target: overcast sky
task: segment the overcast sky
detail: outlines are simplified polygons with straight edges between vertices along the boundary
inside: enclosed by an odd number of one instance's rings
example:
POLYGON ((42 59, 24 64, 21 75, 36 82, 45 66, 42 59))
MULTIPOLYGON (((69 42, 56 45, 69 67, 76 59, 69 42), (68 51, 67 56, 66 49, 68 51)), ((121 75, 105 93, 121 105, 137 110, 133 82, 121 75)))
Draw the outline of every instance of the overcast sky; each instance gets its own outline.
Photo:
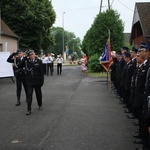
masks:
MULTIPOLYGON (((74 32, 76 36, 83 40, 83 38, 86 33, 91 26, 96 16, 99 12, 100 8, 100 1, 102 0, 52 0, 52 4, 56 13, 56 17, 57 17, 54 25, 55 27, 60 26, 58 27, 63 27, 63 21, 64 23, 64 29, 70 32, 74 32)), ((124 32, 127 33, 131 32, 131 29, 133 16, 135 4, 137 2, 150 2, 150 0, 110 0, 110 3, 113 9, 118 11, 117 12, 120 14, 120 19, 122 19, 125 24, 124 28, 124 32)), ((103 0, 103 4, 102 11, 105 11, 108 7, 108 2, 107 0, 103 0)))

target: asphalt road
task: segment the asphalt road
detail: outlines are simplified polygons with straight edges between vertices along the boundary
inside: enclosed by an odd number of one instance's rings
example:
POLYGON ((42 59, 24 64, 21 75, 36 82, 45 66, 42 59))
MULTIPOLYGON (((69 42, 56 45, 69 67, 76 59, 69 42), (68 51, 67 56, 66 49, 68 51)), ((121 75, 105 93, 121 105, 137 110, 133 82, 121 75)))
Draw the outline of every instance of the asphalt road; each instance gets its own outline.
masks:
POLYGON ((133 120, 127 119, 124 110, 113 92, 109 92, 108 88, 106 85, 106 79, 96 77, 82 76, 80 70, 79 66, 63 66, 63 71, 61 76, 56 76, 56 67, 55 70, 54 76, 45 76, 45 82, 42 89, 43 93, 43 110, 38 110, 38 106, 36 101, 35 94, 32 105, 32 114, 29 116, 25 116, 26 110, 25 94, 23 89, 21 100, 21 106, 15 106, 16 100, 16 95, 15 93, 16 87, 9 77, 0 79, 0 150, 132 150, 142 145, 136 145, 132 143, 132 134, 135 128, 132 124, 133 120))

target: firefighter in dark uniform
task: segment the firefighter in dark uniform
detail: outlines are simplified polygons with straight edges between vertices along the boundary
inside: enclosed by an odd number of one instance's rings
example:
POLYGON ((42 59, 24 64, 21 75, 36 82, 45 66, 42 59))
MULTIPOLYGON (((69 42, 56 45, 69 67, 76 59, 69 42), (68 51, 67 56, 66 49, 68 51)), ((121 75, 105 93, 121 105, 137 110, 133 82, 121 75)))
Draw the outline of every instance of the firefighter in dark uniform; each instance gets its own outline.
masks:
POLYGON ((149 65, 149 66, 146 77, 145 90, 144 102, 143 107, 143 128, 144 126, 143 130, 144 128, 143 133, 143 147, 141 148, 137 148, 137 150, 150 150, 150 43, 147 43, 146 48, 146 52, 147 58, 149 65))
POLYGON ((125 62, 125 60, 127 52, 125 52, 124 54, 123 52, 123 57, 122 64, 123 62, 122 66, 123 64, 123 69, 121 75, 120 87, 121 89, 121 97, 120 95, 121 99, 121 100, 124 104, 125 102, 124 98, 125 84, 125 77, 126 79, 125 75, 126 77, 127 66, 127 62, 125 62))
POLYGON ((137 117, 139 122, 139 137, 141 138, 133 140, 134 143, 142 143, 143 141, 143 114, 142 116, 143 109, 144 99, 144 95, 146 79, 147 72, 149 65, 149 64, 146 57, 146 45, 141 44, 139 50, 138 49, 139 56, 137 60, 138 64, 139 63, 141 64, 139 65, 135 80, 135 97, 133 105, 136 112, 137 117))
POLYGON ((20 68, 18 67, 21 62, 24 61, 25 57, 24 56, 24 52, 21 50, 16 50, 18 51, 13 53, 8 57, 7 62, 12 63, 13 63, 13 68, 16 79, 16 87, 17 101, 16 106, 19 106, 21 103, 20 99, 21 97, 22 85, 23 85, 26 95, 26 102, 27 100, 27 88, 25 74, 25 68, 20 68))
POLYGON ((42 93, 41 88, 44 82, 44 76, 43 65, 41 60, 37 58, 34 52, 34 50, 29 50, 27 54, 28 54, 28 58, 27 56, 25 60, 23 63, 21 63, 20 67, 25 67, 26 71, 26 79, 28 91, 27 106, 27 111, 26 115, 30 115, 31 113, 31 107, 33 96, 33 90, 35 90, 36 97, 39 108, 39 110, 40 110, 44 109, 42 107, 42 93))
MULTIPOLYGON (((113 59, 113 63, 110 67, 111 79, 113 85, 113 89, 116 90, 117 89, 116 78, 116 67, 117 61, 116 54, 114 54, 112 55, 113 59)), ((116 92, 116 91, 115 90, 115 92, 116 92)))
POLYGON ((117 56, 116 72, 116 78, 117 92, 119 98, 122 98, 121 87, 121 83, 120 85, 121 81, 121 75, 123 71, 124 65, 123 55, 122 55, 121 51, 118 51, 116 56, 117 56))
POLYGON ((133 74, 133 66, 130 53, 125 53, 124 55, 124 59, 126 63, 126 69, 124 81, 125 81, 124 86, 124 92, 123 99, 127 107, 127 110, 126 108, 125 113, 129 113, 130 111, 131 106, 129 104, 130 93, 131 81, 133 74))
POLYGON ((129 104, 128 102, 129 106, 129 111, 132 113, 126 116, 131 119, 135 119, 136 117, 136 115, 133 108, 134 97, 135 89, 135 80, 137 69, 137 53, 138 49, 137 49, 133 46, 131 51, 130 52, 132 60, 131 63, 132 61, 132 71, 133 75, 132 73, 131 83, 130 86, 131 84, 130 89, 130 93, 129 104))
MULTIPOLYGON (((124 81, 125 77, 124 75, 126 71, 126 63, 124 59, 124 57, 122 57, 121 62, 121 69, 120 67, 121 71, 120 69, 121 76, 120 85, 120 99, 124 104, 123 99, 124 91, 125 79, 124 81)), ((124 54, 128 52, 128 47, 124 46, 123 46, 121 50, 122 56, 124 56, 124 54)))

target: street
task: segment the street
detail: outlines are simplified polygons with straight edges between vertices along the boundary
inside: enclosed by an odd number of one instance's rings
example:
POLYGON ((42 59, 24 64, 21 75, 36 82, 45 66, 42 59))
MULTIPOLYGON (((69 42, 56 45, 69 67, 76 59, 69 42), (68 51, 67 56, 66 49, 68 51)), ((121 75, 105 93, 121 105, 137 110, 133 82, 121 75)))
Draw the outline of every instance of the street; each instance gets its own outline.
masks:
POLYGON ((106 84, 106 79, 98 77, 82 76, 80 70, 80 66, 63 66, 62 76, 56 75, 56 67, 54 71, 54 76, 45 76, 45 81, 42 89, 43 93, 43 110, 39 110, 36 100, 35 93, 32 105, 32 113, 28 116, 25 115, 27 109, 26 106, 24 89, 22 89, 21 104, 20 106, 15 106, 16 100, 16 87, 10 78, 4 78, 0 79, 0 98, 1 102, 0 109, 0 150, 132 150, 142 145, 135 145, 132 141, 132 135, 135 128, 132 124, 133 120, 128 119, 124 111, 123 105, 120 105, 118 100, 113 92, 110 92, 106 84))

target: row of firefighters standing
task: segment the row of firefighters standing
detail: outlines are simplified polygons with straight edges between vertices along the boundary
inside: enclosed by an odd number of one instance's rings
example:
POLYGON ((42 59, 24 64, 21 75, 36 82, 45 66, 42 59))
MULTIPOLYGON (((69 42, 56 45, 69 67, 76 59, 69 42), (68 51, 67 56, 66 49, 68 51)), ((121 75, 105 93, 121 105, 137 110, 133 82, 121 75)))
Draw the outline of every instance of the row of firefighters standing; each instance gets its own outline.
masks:
POLYGON ((125 104, 125 109, 126 107, 125 113, 129 113, 128 118, 133 119, 131 118, 138 119, 133 122, 133 123, 139 126, 135 133, 133 133, 133 137, 135 138, 133 141, 134 143, 143 144, 143 148, 136 148, 136 150, 150 150, 150 43, 145 43, 141 42, 139 49, 136 49, 134 46, 130 52, 128 52, 128 47, 123 47, 121 51, 118 51, 114 57, 113 58, 113 63, 111 67, 111 78, 113 85, 115 93, 116 91, 117 96, 121 101, 122 104, 125 104))

